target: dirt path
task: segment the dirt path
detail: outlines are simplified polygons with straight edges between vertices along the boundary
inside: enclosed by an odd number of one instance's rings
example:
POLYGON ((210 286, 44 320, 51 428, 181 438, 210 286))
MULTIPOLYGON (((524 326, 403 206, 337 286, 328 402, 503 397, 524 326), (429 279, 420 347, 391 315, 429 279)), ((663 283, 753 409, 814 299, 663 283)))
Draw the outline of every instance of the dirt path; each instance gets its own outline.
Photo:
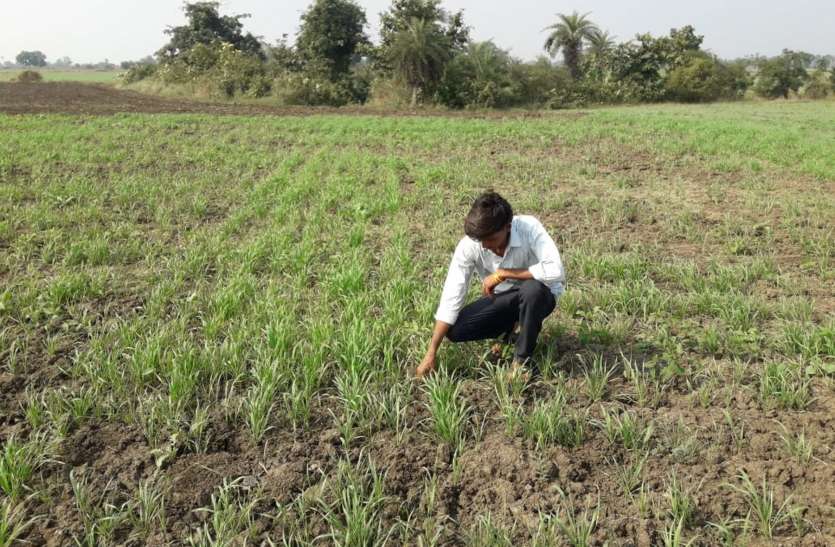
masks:
MULTIPOLYGON (((424 110, 404 111, 371 109, 357 106, 341 107, 281 107, 264 105, 199 102, 190 100, 149 95, 105 85, 70 82, 20 83, 0 82, 0 113, 15 114, 37 114, 52 113, 102 115, 131 112, 140 113, 202 113, 218 115, 253 115, 304 116, 320 114, 373 115, 392 116, 431 116, 476 118, 529 117, 542 117, 542 112, 515 111, 509 112, 496 111, 468 112, 424 110)), ((575 117, 583 114, 573 113, 562 113, 558 116, 575 117)))

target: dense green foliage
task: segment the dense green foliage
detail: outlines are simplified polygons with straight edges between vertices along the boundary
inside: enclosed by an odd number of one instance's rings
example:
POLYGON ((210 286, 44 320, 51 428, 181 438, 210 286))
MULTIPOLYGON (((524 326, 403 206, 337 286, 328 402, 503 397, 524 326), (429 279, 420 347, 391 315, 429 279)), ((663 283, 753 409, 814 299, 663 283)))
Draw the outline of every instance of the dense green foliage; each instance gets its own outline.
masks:
POLYGON ((703 38, 691 25, 673 29, 666 35, 637 34, 634 39, 619 43, 592 21, 588 13, 557 14, 557 22, 543 29, 547 34, 543 49, 553 57, 562 52, 562 65, 544 57, 531 62, 520 61, 492 42, 472 42, 462 12, 449 13, 439 0, 396 0, 380 15, 379 44, 371 44, 366 33, 366 12, 352 0, 314 0, 301 17, 300 30, 293 44, 285 37, 273 45, 262 44, 243 29, 242 16, 221 16, 218 2, 186 3, 187 25, 167 29, 172 40, 158 52, 158 67, 142 62, 130 67, 123 80, 128 83, 153 77, 167 84, 186 85, 210 95, 260 97, 271 95, 284 104, 329 105, 334 106, 371 101, 378 105, 395 107, 437 104, 452 108, 497 108, 520 107, 570 108, 589 105, 667 101, 700 102, 740 99, 751 89, 766 98, 789 97, 792 93, 808 98, 826 98, 835 84, 835 75, 829 71, 830 57, 787 51, 774 59, 756 58, 727 62, 702 49, 703 38))
POLYGON ((577 11, 569 15, 558 14, 559 21, 544 30, 552 30, 544 45, 544 49, 553 56, 562 49, 564 62, 574 78, 579 78, 581 74, 580 67, 581 56, 584 42, 594 40, 598 44, 597 51, 605 50, 605 41, 601 32, 594 23, 587 18, 588 14, 580 15, 577 11))
POLYGON ((348 75, 351 63, 356 59, 358 47, 369 43, 364 31, 366 16, 364 10, 350 0, 316 0, 301 17, 301 26, 296 42, 296 46, 302 58, 308 63, 322 63, 331 80, 337 80, 348 75))
POLYGON ((46 66, 46 56, 43 52, 35 50, 37 51, 22 51, 18 53, 15 59, 17 64, 24 66, 30 66, 41 67, 46 66))
POLYGON ((219 2, 209 1, 186 3, 184 7, 185 14, 188 21, 186 25, 168 28, 164 31, 171 37, 168 43, 159 50, 158 57, 170 60, 185 55, 196 46, 201 45, 211 48, 222 43, 230 43, 236 50, 263 58, 261 45, 255 36, 250 33, 243 34, 243 24, 241 20, 249 16, 245 14, 232 16, 221 16, 218 11, 220 6, 219 2))
POLYGON ((726 64, 715 58, 704 54, 692 55, 689 60, 670 71, 666 84, 667 91, 670 99, 685 102, 708 102, 720 99, 737 99, 744 93, 747 86, 746 75, 737 67, 726 64))
POLYGON ((754 88, 757 93, 765 98, 788 98, 790 92, 797 92, 808 79, 807 67, 810 62, 807 54, 784 50, 783 54, 777 57, 765 60, 760 63, 759 69, 754 88))
POLYGON ((413 19, 423 20, 438 26, 438 28, 446 37, 447 46, 454 51, 462 51, 470 40, 468 27, 464 24, 463 11, 449 13, 441 7, 441 0, 392 0, 391 6, 387 11, 380 14, 380 50, 379 57, 384 61, 387 56, 387 51, 394 41, 396 36, 412 24, 413 19))
POLYGON ((394 35, 386 52, 387 59, 394 68, 394 74, 412 90, 412 107, 416 104, 420 95, 431 91, 443 75, 450 58, 450 45, 446 36, 435 22, 413 17, 408 24, 394 35))

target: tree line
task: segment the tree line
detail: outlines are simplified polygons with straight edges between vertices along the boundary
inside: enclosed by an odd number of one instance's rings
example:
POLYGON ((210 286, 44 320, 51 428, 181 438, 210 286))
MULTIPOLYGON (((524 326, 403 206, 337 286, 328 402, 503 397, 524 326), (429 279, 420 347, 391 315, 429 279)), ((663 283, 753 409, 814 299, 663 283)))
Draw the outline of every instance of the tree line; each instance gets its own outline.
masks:
POLYGON ((543 29, 543 56, 532 62, 520 61, 491 41, 473 41, 462 12, 444 10, 440 0, 393 0, 387 10, 380 14, 379 43, 373 44, 366 33, 366 11, 352 0, 314 0, 302 15, 299 30, 292 45, 286 36, 270 45, 243 29, 247 14, 222 15, 218 1, 189 2, 184 5, 186 24, 167 28, 168 39, 152 59, 123 64, 126 83, 148 79, 166 85, 189 84, 214 95, 260 97, 271 95, 287 104, 328 105, 374 102, 393 106, 438 104, 453 108, 530 107, 559 108, 599 104, 661 101, 704 102, 742 98, 750 90, 762 97, 775 98, 797 94, 814 99, 828 96, 835 87, 834 58, 787 50, 772 58, 753 57, 726 62, 702 48, 703 37, 691 26, 671 30, 667 36, 640 35, 621 43, 596 25, 586 13, 557 14, 554 23, 543 29))

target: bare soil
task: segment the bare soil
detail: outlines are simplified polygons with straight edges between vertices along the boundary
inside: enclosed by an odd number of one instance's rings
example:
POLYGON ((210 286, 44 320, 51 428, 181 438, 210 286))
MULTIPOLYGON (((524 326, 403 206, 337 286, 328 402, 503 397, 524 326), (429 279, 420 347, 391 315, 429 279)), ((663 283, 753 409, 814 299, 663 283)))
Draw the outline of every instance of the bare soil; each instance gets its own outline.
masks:
POLYGON ((44 114, 48 113, 67 114, 110 115, 121 113, 201 113, 217 115, 253 115, 304 116, 324 114, 400 116, 431 116, 488 118, 517 117, 541 117, 541 113, 533 111, 519 111, 503 112, 499 111, 465 112, 441 110, 397 110, 375 109, 354 106, 340 107, 284 107, 256 104, 243 104, 199 101, 150 95, 106 85, 71 82, 42 82, 36 83, 0 82, 0 113, 15 114, 44 114))

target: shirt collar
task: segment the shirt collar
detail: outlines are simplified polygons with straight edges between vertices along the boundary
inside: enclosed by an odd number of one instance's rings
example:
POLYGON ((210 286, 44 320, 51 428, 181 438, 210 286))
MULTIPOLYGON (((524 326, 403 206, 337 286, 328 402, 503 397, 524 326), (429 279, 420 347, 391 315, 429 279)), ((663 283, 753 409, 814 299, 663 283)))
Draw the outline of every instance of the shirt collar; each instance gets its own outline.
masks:
POLYGON ((510 236, 509 247, 518 247, 522 245, 522 240, 521 236, 516 218, 513 218, 511 225, 511 231, 510 236))

